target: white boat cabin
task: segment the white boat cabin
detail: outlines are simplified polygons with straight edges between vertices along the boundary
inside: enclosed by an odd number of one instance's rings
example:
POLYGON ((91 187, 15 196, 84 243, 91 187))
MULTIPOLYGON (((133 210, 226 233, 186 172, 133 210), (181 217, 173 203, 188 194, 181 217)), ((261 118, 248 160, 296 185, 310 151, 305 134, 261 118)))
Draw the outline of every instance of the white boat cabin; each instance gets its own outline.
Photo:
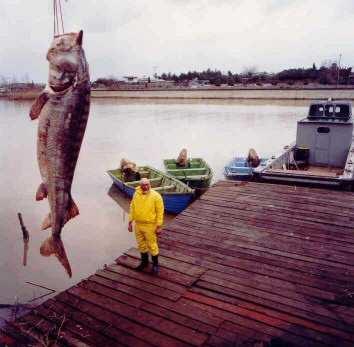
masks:
POLYGON ((281 154, 268 161, 266 166, 256 171, 260 178, 266 179, 296 182, 337 185, 353 183, 354 167, 353 168, 354 157, 353 134, 352 108, 350 101, 316 101, 311 103, 307 117, 297 122, 297 131, 296 142, 289 146, 284 147, 285 151, 281 154))

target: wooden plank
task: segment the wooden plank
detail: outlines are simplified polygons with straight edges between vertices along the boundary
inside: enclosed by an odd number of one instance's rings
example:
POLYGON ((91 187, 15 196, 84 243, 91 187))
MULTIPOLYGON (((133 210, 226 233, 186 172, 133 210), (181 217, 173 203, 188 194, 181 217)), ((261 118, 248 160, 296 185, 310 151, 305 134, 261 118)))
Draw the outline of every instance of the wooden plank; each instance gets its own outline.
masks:
MULTIPOLYGON (((242 246, 250 245, 252 248, 252 243, 254 244, 253 248, 258 247, 266 248, 269 252, 271 250, 279 252, 282 254, 287 253, 289 257, 295 254, 301 255, 306 257, 306 254, 310 254, 312 258, 322 259, 324 264, 330 265, 326 259, 330 254, 333 257, 337 267, 344 267, 349 265, 349 269, 353 270, 354 267, 353 254, 330 247, 325 244, 320 244, 310 238, 301 242, 300 241, 279 236, 271 235, 267 235, 262 238, 258 238, 257 240, 248 240, 244 237, 239 238, 238 235, 233 235, 232 229, 224 228, 220 229, 221 232, 230 230, 230 235, 225 235, 229 238, 227 239, 220 238, 226 244, 230 244, 234 241, 238 242, 242 246), (318 253, 313 252, 316 248, 318 253)), ((206 223, 199 223, 199 233, 206 233, 203 226, 208 224, 206 223)), ((177 228, 172 225, 167 227, 167 230, 174 230, 182 231, 181 227, 177 228)), ((226 217, 222 220, 226 227, 229 222, 233 223, 226 217)), ((188 233, 188 229, 184 232, 188 233)), ((213 220, 217 219, 217 217, 213 220)))
POLYGON ((105 267, 105 271, 109 271, 117 274, 137 280, 143 285, 147 283, 153 284, 161 288, 167 289, 177 293, 182 294, 186 291, 186 287, 190 285, 190 277, 187 278, 186 286, 182 285, 174 283, 161 277, 162 276, 156 277, 146 273, 137 271, 133 269, 117 264, 112 264, 112 265, 105 267))
MULTIPOLYGON (((212 317, 207 316, 202 316, 198 310, 190 310, 184 305, 182 305, 178 302, 172 302, 156 295, 151 294, 135 288, 129 288, 126 286, 117 286, 115 282, 104 278, 95 277, 90 280, 100 284, 119 291, 127 292, 131 295, 144 300, 139 306, 139 308, 159 316, 163 317, 199 331, 209 333, 216 330, 215 327, 218 327, 221 323, 221 321, 212 317)), ((126 301, 122 303, 130 304, 130 301, 126 301)))
MULTIPOLYGON (((239 236, 247 240, 255 240, 260 238, 256 236, 269 236, 275 234, 280 234, 285 225, 292 232, 297 233, 302 228, 301 232, 305 239, 310 241, 317 242, 316 234, 318 230, 314 229, 313 227, 300 222, 298 224, 294 224, 290 221, 285 219, 282 221, 277 220, 269 221, 265 220, 261 215, 255 216, 246 215, 242 216, 239 214, 230 218, 227 216, 218 217, 214 211, 214 218, 212 218, 210 213, 200 213, 199 217, 195 218, 194 214, 190 214, 186 217, 196 225, 207 228, 213 227, 222 231, 231 233, 239 236), (258 229, 253 229, 254 226, 268 229, 268 231, 261 234, 262 231, 258 229), (246 228, 248 229, 250 234, 245 233, 246 228), (270 228, 275 232, 269 232, 270 228)), ((352 235, 348 236, 343 236, 338 233, 336 242, 340 236, 343 243, 348 241, 348 245, 353 245, 352 235)), ((323 229, 318 232, 320 232, 322 239, 327 237, 332 238, 332 235, 328 236, 325 229, 323 229)), ((346 246, 340 245, 343 252, 347 252, 346 246)), ((337 226, 335 231, 331 230, 332 234, 338 232, 337 226)), ((326 241, 323 241, 324 245, 328 245, 326 241)), ((292 240, 290 237, 288 241, 292 240)))
POLYGON ((327 243, 328 242, 336 242, 340 246, 346 248, 352 247, 353 243, 353 238, 351 233, 338 227, 334 227, 330 225, 318 226, 318 225, 291 224, 291 228, 289 232, 289 224, 280 223, 278 220, 271 220, 247 214, 238 213, 232 220, 228 221, 227 225, 221 220, 210 219, 210 214, 208 214, 209 218, 208 217, 196 215, 187 211, 182 219, 169 224, 169 225, 181 225, 186 224, 190 225, 203 224, 209 227, 213 226, 217 228, 234 231, 240 230, 240 236, 247 237, 253 239, 258 236, 263 235, 280 234, 288 237, 293 235, 303 239, 304 237, 310 239, 312 238, 316 241, 327 243), (250 229, 251 235, 242 232, 245 228, 250 229))
MULTIPOLYGON (((349 340, 353 340, 352 331, 352 323, 344 321, 338 322, 338 317, 328 311, 327 315, 321 315, 321 310, 317 307, 313 306, 313 312, 311 312, 309 306, 301 307, 297 307, 287 303, 278 301, 273 302, 263 296, 257 296, 238 291, 237 289, 224 288, 214 284, 201 283, 200 288, 193 288, 193 292, 235 305, 242 307, 293 323, 322 333, 329 334, 349 340)), ((323 307, 322 311, 326 311, 323 307)))
MULTIPOLYGON (((231 201, 247 199, 249 201, 261 201, 259 202, 274 200, 277 202, 290 204, 295 203, 300 208, 307 205, 314 209, 323 207, 325 212, 327 207, 331 210, 339 209, 343 209, 344 213, 353 213, 353 196, 351 195, 347 196, 347 199, 343 198, 342 191, 338 195, 338 191, 336 195, 331 195, 332 192, 328 191, 326 195, 317 195, 313 193, 313 190, 307 192, 299 191, 298 189, 287 192, 282 191, 278 192, 267 190, 264 186, 258 189, 251 189, 243 187, 242 189, 213 189, 208 191, 207 193, 200 197, 200 200, 212 198, 217 198, 224 199, 224 201, 231 201)), ((331 213, 336 213, 332 211, 331 213)))
POLYGON ((326 200, 318 199, 312 199, 307 196, 293 196, 274 194, 269 194, 265 195, 261 192, 255 193, 248 193, 240 191, 236 194, 232 194, 226 193, 222 195, 211 192, 208 194, 201 197, 199 201, 210 201, 222 203, 245 203, 254 205, 257 204, 267 205, 269 204, 278 206, 279 205, 289 208, 294 208, 297 212, 308 211, 323 213, 339 216, 344 215, 344 216, 353 217, 354 213, 354 209, 350 203, 337 205, 329 204, 326 200))
POLYGON ((88 332, 85 334, 86 338, 91 336, 93 331, 106 337, 111 338, 115 342, 109 342, 107 341, 103 344, 103 342, 99 343, 99 345, 104 345, 105 346, 110 344, 115 346, 119 344, 126 346, 147 347, 152 346, 152 345, 137 338, 129 334, 129 332, 124 332, 116 328, 111 330, 111 325, 104 321, 98 319, 87 314, 85 314, 79 311, 74 307, 63 303, 57 300, 49 300, 43 304, 45 307, 59 315, 66 316, 72 323, 77 328, 81 330, 88 329, 88 332))
POLYGON ((212 190, 209 190, 206 194, 217 191, 229 191, 237 193, 238 191, 249 192, 261 192, 283 194, 290 197, 293 194, 297 194, 300 196, 309 196, 318 198, 324 201, 330 201, 337 202, 342 201, 353 202, 353 196, 352 192, 340 190, 340 191, 324 188, 304 187, 291 185, 253 182, 246 182, 230 183, 226 181, 220 182, 214 185, 212 190))
POLYGON ((74 335, 68 331, 64 329, 60 329, 60 325, 57 323, 53 323, 49 321, 45 318, 33 312, 20 318, 14 322, 10 324, 23 334, 30 337, 37 342, 44 345, 48 342, 55 342, 59 346, 93 346, 93 345, 80 340, 80 337, 74 335))
POLYGON ((208 336, 189 328, 181 326, 173 322, 154 315, 150 313, 122 303, 118 301, 121 295, 115 291, 108 288, 106 288, 95 286, 96 293, 92 292, 91 290, 93 286, 90 285, 90 291, 83 287, 83 286, 71 288, 68 292, 81 298, 97 305, 110 311, 118 314, 147 327, 153 329, 182 342, 198 346, 204 343, 208 336), (101 294, 97 294, 98 290, 101 294))
POLYGON ((257 256, 269 264, 278 264, 283 267, 288 267, 293 268, 295 265, 299 270, 308 269, 313 273, 315 271, 321 271, 321 276, 325 273, 330 277, 332 271, 338 280, 340 275, 346 280, 354 276, 354 266, 343 264, 350 256, 341 257, 342 263, 327 260, 324 253, 325 250, 333 252, 333 248, 330 247, 326 248, 319 244, 314 244, 311 248, 307 247, 300 248, 300 244, 295 245, 292 252, 287 252, 287 248, 289 248, 295 243, 289 242, 291 246, 283 246, 287 242, 286 238, 280 239, 274 245, 268 242, 268 237, 260 242, 255 241, 251 242, 242 240, 241 238, 226 234, 220 229, 218 233, 211 230, 205 230, 204 227, 195 227, 185 228, 172 226, 168 226, 166 230, 166 235, 159 240, 178 238, 188 236, 191 240, 196 239, 202 239, 204 243, 209 243, 218 241, 222 240, 226 247, 239 257, 257 260, 257 256), (324 250, 319 254, 315 251, 316 247, 324 250), (231 243, 232 247, 229 246, 231 243))
POLYGON ((257 203, 250 203, 242 202, 238 199, 234 201, 225 201, 222 199, 213 199, 210 197, 204 197, 196 202, 191 208, 191 210, 195 209, 210 208, 224 208, 226 212, 232 209, 256 213, 259 212, 266 214, 271 214, 277 216, 279 215, 284 216, 292 216, 296 219, 300 218, 303 220, 307 220, 316 222, 325 223, 346 227, 353 227, 354 225, 352 220, 353 214, 345 214, 341 215, 321 210, 315 212, 310 210, 300 209, 298 205, 294 203, 289 206, 285 206, 274 200, 263 201, 263 204, 257 203))
MULTIPOLYGON (((134 319, 130 320, 120 314, 119 310, 115 310, 115 303, 108 299, 98 300, 95 299, 100 296, 87 296, 84 294, 85 299, 83 299, 76 293, 72 294, 68 291, 57 296, 56 300, 75 307, 82 312, 94 317, 99 317, 99 319, 108 323, 111 327, 111 329, 118 329, 125 331, 134 336, 155 346, 165 347, 166 345, 174 347, 190 346, 190 344, 185 343, 155 330, 155 326, 151 328, 145 326, 147 325, 137 323, 134 319)), ((139 319, 139 314, 135 317, 139 319)))
MULTIPOLYGON (((159 256, 159 264, 163 267, 165 267, 181 273, 184 274, 197 278, 201 276, 201 275, 207 270, 200 266, 196 266, 186 263, 182 261, 177 261, 177 262, 169 258, 163 257, 164 256, 159 256)), ((140 253, 136 248, 132 248, 127 252, 125 252, 126 255, 139 259, 140 259, 140 253)))
POLYGON ((235 209, 231 207, 229 208, 205 203, 201 206, 191 206, 185 214, 188 215, 194 214, 194 212, 199 211, 198 216, 202 219, 204 215, 212 216, 216 219, 225 220, 223 219, 233 220, 239 218, 240 216, 246 218, 260 218, 265 224, 268 222, 287 223, 284 225, 300 225, 308 227, 319 228, 326 227, 330 230, 338 231, 338 230, 350 233, 350 230, 354 227, 354 223, 344 219, 338 222, 329 220, 321 219, 317 217, 307 217, 290 211, 287 213, 283 213, 280 211, 267 211, 263 208, 259 208, 256 212, 250 209, 235 209))
MULTIPOLYGON (((206 297, 196 293, 189 292, 185 294, 186 298, 205 305, 217 308, 221 310, 221 314, 230 313, 232 315, 227 315, 228 319, 237 324, 254 330, 258 332, 268 334, 272 336, 286 336, 287 341, 296 345, 302 346, 300 345, 308 346, 312 344, 316 345, 337 343, 339 340, 333 337, 310 330, 292 323, 250 310, 218 300, 206 297)), ((350 346, 353 344, 347 341, 341 340, 343 346, 350 346)))
POLYGON ((4 346, 19 347, 26 346, 31 344, 35 344, 35 341, 27 335, 26 336, 21 333, 19 329, 15 329, 13 325, 12 326, 10 322, 7 322, 5 326, 1 325, 0 330, 0 346, 4 346))
MULTIPOLYGON (((233 274, 226 274, 224 270, 220 272, 220 269, 216 269, 217 271, 208 271, 207 274, 212 273, 215 277, 224 278, 231 282, 234 281, 248 285, 254 286, 256 288, 269 288, 270 291, 284 297, 293 297, 298 298, 301 294, 307 302, 312 302, 316 305, 320 304, 326 306, 331 313, 330 318, 333 315, 339 319, 345 320, 354 324, 353 315, 353 310, 349 307, 337 306, 341 305, 341 301, 332 293, 317 288, 309 287, 305 285, 289 283, 287 280, 281 280, 267 276, 253 274, 243 270, 237 270, 233 269, 233 274), (296 295, 291 295, 292 291, 296 295)), ((173 245, 174 250, 177 245, 173 245)), ((205 260, 203 265, 207 265, 205 260)), ((324 315, 327 315, 325 310, 324 315)))
MULTIPOLYGON (((148 282, 146 282, 142 285, 140 281, 125 276, 119 275, 113 272, 102 270, 104 271, 97 271, 95 275, 102 277, 115 281, 121 285, 126 285, 130 287, 137 288, 150 293, 154 293, 160 296, 173 301, 177 301, 181 297, 182 293, 177 293, 168 289, 159 287, 148 282)), ((88 279, 92 280, 92 276, 88 279)))
MULTIPOLYGON (((284 239, 288 239, 297 241, 310 240, 314 242, 330 246, 334 249, 348 253, 354 253, 353 247, 353 243, 347 242, 337 234, 331 235, 328 233, 317 233, 307 229, 293 228, 290 230, 282 225, 276 224, 271 228, 263 226, 265 224, 254 223, 248 217, 243 220, 237 220, 233 219, 229 226, 221 222, 213 222, 214 228, 209 225, 203 225, 203 230, 207 230, 209 232, 215 231, 216 227, 223 233, 231 236, 235 235, 241 239, 252 241, 267 236, 275 235, 284 239)), ((177 223, 170 223, 166 228, 181 228, 185 229, 194 228, 199 224, 199 219, 185 216, 185 218, 177 223)), ((347 238, 353 241, 351 234, 347 238)))
MULTIPOLYGON (((289 281, 293 283, 300 284, 306 283, 306 285, 312 287, 320 289, 325 288, 329 291, 340 292, 346 288, 348 284, 346 281, 341 283, 338 279, 337 283, 328 281, 319 275, 305 274, 301 273, 298 269, 287 269, 269 265, 264 263, 259 263, 240 258, 235 261, 224 260, 224 265, 212 263, 205 264, 204 260, 200 260, 203 266, 208 266, 208 268, 231 274, 233 273, 234 269, 238 270, 239 269, 247 271, 253 274, 254 273, 268 276, 289 281)), ((190 238, 185 238, 179 237, 184 242, 196 247, 206 249, 211 249, 212 244, 205 244, 205 242, 191 242, 190 238)), ((214 245, 213 250, 222 254, 225 250, 225 248, 219 247, 214 245)))
MULTIPOLYGON (((217 248, 212 252, 207 251, 216 242, 206 238, 201 242, 197 242, 198 238, 194 238, 182 233, 171 232, 160 240, 160 244, 169 251, 173 251, 173 245, 176 244, 176 251, 184 253, 184 248, 193 249, 197 252, 210 254, 210 259, 215 259, 216 262, 220 262, 223 254, 225 255, 224 261, 234 261, 237 259, 241 259, 248 261, 258 262, 292 271, 295 267, 298 272, 329 278, 327 279, 346 283, 350 282, 354 275, 350 267, 346 268, 341 265, 339 267, 331 266, 329 262, 324 264, 322 260, 317 260, 315 257, 313 261, 306 261, 300 255, 299 257, 291 255, 287 256, 282 252, 264 250, 263 252, 259 249, 242 245, 237 246, 238 243, 233 247, 219 243, 217 248), (279 254, 284 254, 280 256, 279 254)), ((160 253, 165 255, 164 250, 160 253)))
MULTIPOLYGON (((159 278, 163 278, 162 279, 171 281, 173 283, 182 284, 180 285, 189 286, 191 285, 195 282, 196 278, 176 271, 162 267, 161 268, 159 272, 159 278)), ((140 262, 141 261, 136 258, 126 256, 123 255, 117 259, 118 264, 125 266, 131 269, 135 269, 139 264, 140 262)))
POLYGON ((271 341, 271 335, 263 334, 242 326, 233 323, 228 321, 224 321, 223 325, 221 326, 216 335, 216 336, 221 337, 226 340, 232 342, 237 341, 241 345, 243 344, 253 346, 258 342, 264 342, 266 343, 271 341))
MULTIPOLYGON (((315 227, 321 225, 328 228, 333 228, 335 227, 342 231, 347 230, 348 234, 350 232, 348 224, 344 223, 340 220, 337 224, 335 221, 324 222, 320 219, 314 214, 311 214, 309 217, 305 216, 301 213, 297 214, 290 210, 288 211, 282 211, 282 207, 278 206, 278 210, 274 205, 275 211, 270 214, 268 209, 262 205, 258 205, 250 206, 250 204, 244 204, 244 207, 236 209, 237 213, 243 212, 249 216, 262 214, 266 216, 274 215, 276 220, 282 219, 286 218, 295 219, 304 224, 315 227)), ((190 213, 199 209, 202 212, 201 206, 205 206, 209 205, 215 209, 222 207, 226 208, 225 212, 233 213, 227 210, 227 206, 224 206, 225 202, 218 204, 214 203, 213 207, 209 200, 198 200, 180 215, 181 216, 190 213)), ((349 225, 351 223, 350 217, 347 217, 349 225)), ((229 203, 228 205, 233 203, 229 203)))
POLYGON ((268 335, 274 337, 278 337, 287 334, 286 343, 296 346, 322 346, 324 345, 316 341, 291 333, 288 333, 285 329, 291 325, 282 324, 278 326, 268 325, 272 322, 265 323, 258 320, 241 315, 227 310, 223 307, 219 307, 216 305, 206 297, 203 297, 204 301, 199 301, 186 299, 191 307, 198 307, 206 311, 211 313, 216 316, 224 318, 225 321, 231 322, 243 328, 248 329, 255 332, 255 334, 261 334, 268 335))
MULTIPOLYGON (((349 294, 354 285, 354 194, 257 183, 220 182, 166 226, 159 238, 161 271, 157 277, 150 274, 151 266, 141 273, 134 270, 141 260, 137 249, 130 249, 113 264, 98 271, 86 280, 51 299, 14 323, 15 331, 24 331, 38 341, 43 340, 49 331, 57 332, 61 322, 59 345, 132 346, 136 347, 161 346, 181 347, 190 346, 266 345, 281 344, 290 346, 354 346, 354 308, 349 294)), ((14 337, 0 329, 0 338, 14 337)))
MULTIPOLYGON (((54 309, 54 303, 39 306, 34 312, 39 316, 51 322, 57 326, 62 328, 65 332, 70 332, 80 340, 92 345, 103 346, 122 346, 122 345, 110 338, 95 331, 95 326, 92 324, 96 322, 91 319, 91 324, 90 328, 81 323, 83 322, 76 322, 72 320, 70 316, 68 318, 67 313, 63 314, 54 309)), ((97 329, 97 323, 96 326, 97 329)))
POLYGON ((19 346, 19 345, 14 338, 9 335, 5 334, 6 333, 0 330, 0 346, 19 346))

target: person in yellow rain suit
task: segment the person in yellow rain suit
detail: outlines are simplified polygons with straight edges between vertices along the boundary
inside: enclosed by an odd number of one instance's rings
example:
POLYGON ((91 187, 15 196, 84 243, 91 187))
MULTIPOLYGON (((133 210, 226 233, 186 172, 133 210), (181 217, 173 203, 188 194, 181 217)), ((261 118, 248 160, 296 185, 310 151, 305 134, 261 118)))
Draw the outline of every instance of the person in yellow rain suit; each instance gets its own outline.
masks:
POLYGON ((159 270, 158 259, 159 250, 157 235, 160 233, 163 222, 164 212, 164 205, 161 195, 157 192, 151 189, 150 181, 144 177, 140 182, 140 186, 137 187, 130 205, 129 224, 128 228, 129 232, 133 232, 133 220, 135 223, 135 234, 139 250, 141 254, 141 264, 136 268, 139 272, 147 267, 149 262, 148 257, 148 251, 151 255, 153 264, 152 273, 157 274, 159 270))

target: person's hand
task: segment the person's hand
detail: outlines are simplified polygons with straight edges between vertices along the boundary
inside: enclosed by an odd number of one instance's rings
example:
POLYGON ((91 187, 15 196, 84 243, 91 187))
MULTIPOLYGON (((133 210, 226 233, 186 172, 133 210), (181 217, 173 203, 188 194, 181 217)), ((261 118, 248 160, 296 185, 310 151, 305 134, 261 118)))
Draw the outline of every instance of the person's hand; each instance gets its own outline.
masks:
POLYGON ((129 232, 133 232, 133 230, 132 221, 130 221, 128 225, 128 230, 129 232))
POLYGON ((159 234, 160 234, 162 230, 161 227, 162 226, 157 226, 156 229, 156 233, 159 234))

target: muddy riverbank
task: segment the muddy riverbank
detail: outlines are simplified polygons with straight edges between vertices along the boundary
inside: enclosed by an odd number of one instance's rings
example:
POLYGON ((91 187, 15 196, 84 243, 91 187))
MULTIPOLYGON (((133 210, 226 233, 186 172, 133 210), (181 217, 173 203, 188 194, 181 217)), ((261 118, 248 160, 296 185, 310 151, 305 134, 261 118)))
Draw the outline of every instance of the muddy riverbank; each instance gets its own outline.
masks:
MULTIPOLYGON (((295 100, 302 100, 325 99, 331 98, 336 99, 354 100, 354 88, 308 88, 304 89, 294 88, 220 88, 184 89, 122 89, 118 90, 96 89, 92 90, 92 98, 99 98, 116 99, 121 98, 125 99, 129 98, 134 99, 172 99, 181 100, 185 99, 216 100, 295 100)), ((39 94, 38 90, 30 90, 26 91, 21 91, 4 94, 3 97, 16 100, 32 100, 39 94)))

